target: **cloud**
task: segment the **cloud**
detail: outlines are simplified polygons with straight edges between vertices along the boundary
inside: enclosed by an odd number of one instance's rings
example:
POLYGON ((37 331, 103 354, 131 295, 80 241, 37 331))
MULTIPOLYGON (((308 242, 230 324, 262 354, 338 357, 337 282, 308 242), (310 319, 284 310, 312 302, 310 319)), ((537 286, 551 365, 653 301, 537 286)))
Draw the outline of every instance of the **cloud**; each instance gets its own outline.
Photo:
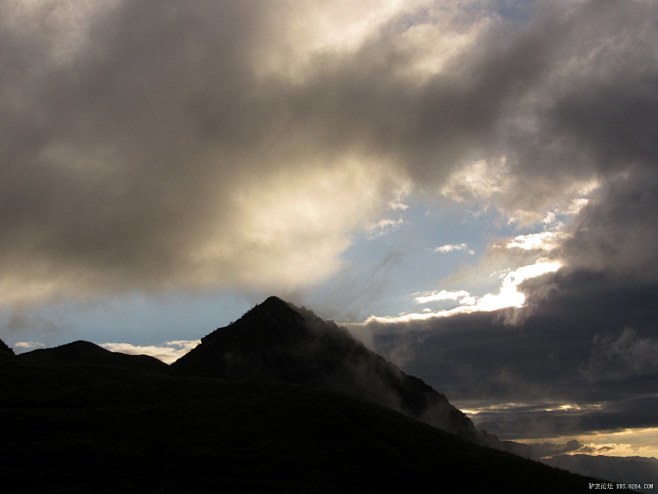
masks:
MULTIPOLYGON (((561 266, 560 262, 540 257, 535 263, 504 271, 499 277, 501 282, 497 292, 474 297, 466 290, 448 291, 444 290, 429 292, 425 292, 414 299, 418 304, 440 301, 456 301, 461 305, 448 309, 407 313, 403 313, 396 316, 378 316, 372 315, 366 319, 365 324, 376 322, 381 323, 393 323, 423 320, 429 320, 440 317, 448 317, 476 312, 491 312, 509 308, 523 308, 526 303, 526 297, 520 287, 528 280, 539 277, 557 271, 561 266)), ((510 321, 516 319, 517 315, 512 313, 507 317, 510 321)))
POLYGON ((100 343, 99 346, 114 352, 119 352, 132 355, 148 355, 157 358, 165 363, 170 364, 184 355, 200 344, 200 340, 173 340, 171 341, 166 341, 159 345, 136 345, 128 343, 100 343))
MULTIPOLYGON (((119 1, 77 10, 75 1, 60 8, 52 4, 24 4, 19 13, 3 11, 0 34, 6 58, 1 79, 3 124, 0 151, 2 194, 2 274, 0 289, 4 303, 119 292, 226 286, 300 286, 326 278, 337 270, 353 231, 365 230, 398 195, 395 191, 404 185, 404 176, 365 141, 362 113, 350 103, 350 95, 340 96, 332 112, 317 103, 334 97, 314 76, 299 86, 280 74, 290 59, 280 58, 280 66, 264 70, 272 50, 282 50, 296 33, 278 22, 280 16, 300 25, 296 5, 284 3, 275 8, 248 3, 237 5, 201 2, 185 5, 119 1)), ((365 29, 353 39, 356 44, 371 31, 365 29)), ((315 52, 290 55, 306 60, 315 52)))
POLYGON ((380 236, 397 229, 404 223, 404 219, 400 218, 396 219, 388 218, 383 218, 375 223, 368 226, 369 238, 372 238, 380 236))
MULTIPOLYGON (((1 295, 4 303, 123 292, 230 286, 295 289, 337 274, 354 232, 366 232, 398 198, 400 189, 443 194, 457 201, 486 201, 522 222, 539 220, 556 204, 572 205, 582 184, 626 172, 633 187, 643 186, 637 175, 655 155, 655 70, 649 65, 655 44, 654 5, 646 2, 582 2, 561 10, 542 2, 520 22, 510 22, 481 2, 340 5, 291 2, 264 5, 255 3, 152 2, 116 2, 22 3, 19 9, 3 7, 0 35, 3 51, 0 156, 1 295)), ((589 204, 581 214, 595 221, 589 204)))
POLYGON ((551 437, 588 431, 658 426, 656 415, 655 381, 658 377, 656 362, 656 321, 655 298, 658 294, 657 284, 628 285, 628 279, 609 274, 586 272, 571 273, 563 268, 555 273, 527 280, 520 286, 530 297, 525 308, 487 312, 451 313, 451 317, 397 318, 371 318, 359 331, 368 333, 371 346, 387 358, 394 359, 407 372, 420 377, 444 393, 461 408, 480 411, 473 418, 478 425, 506 438, 551 437), (518 402, 529 404, 523 408, 517 407, 486 411, 482 406, 518 402))
POLYGON ((651 376, 658 374, 658 338, 641 338, 634 329, 627 327, 617 336, 609 336, 595 335, 593 347, 588 361, 581 370, 584 376, 591 382, 597 382, 604 380, 624 381, 634 377, 651 376))
MULTIPOLYGON (((572 216, 560 229, 538 234, 522 233, 500 243, 510 248, 489 250, 482 266, 505 265, 513 254, 529 260, 546 252, 561 268, 511 285, 524 298, 523 307, 489 312, 449 313, 453 317, 399 318, 394 321, 372 318, 365 327, 370 328, 374 347, 385 356, 403 355, 403 369, 424 379, 458 403, 479 400, 491 403, 523 402, 533 404, 533 410, 500 413, 488 416, 487 430, 514 437, 607 429, 656 426, 655 379, 655 347, 658 316, 655 306, 658 289, 656 217, 658 206, 655 131, 658 125, 658 69, 651 54, 656 42, 656 5, 646 2, 584 2, 559 15, 541 9, 532 34, 489 32, 488 36, 502 36, 507 43, 504 53, 523 39, 534 63, 526 68, 538 77, 517 80, 517 99, 508 102, 496 123, 503 138, 500 156, 467 159, 448 176, 449 192, 462 201, 488 202, 521 227, 542 223, 549 211, 572 216), (546 411, 539 406, 546 402, 580 404, 581 410, 546 411), (479 167, 492 173, 484 178, 469 172, 479 167), (599 409, 582 408, 587 404, 601 404, 599 409)), ((476 49, 485 60, 494 60, 495 49, 483 44, 476 49)), ((502 80, 519 70, 511 59, 505 59, 511 65, 498 72, 502 80)), ((451 288, 473 274, 473 269, 449 279, 451 288)))
POLYGON ((33 350, 46 348, 46 345, 40 342, 32 341, 17 341, 13 346, 13 350, 18 354, 28 352, 33 350))
MULTIPOLYGON (((626 428, 612 431, 596 432, 572 436, 553 437, 549 442, 542 438, 524 442, 533 446, 547 444, 553 444, 559 448, 578 445, 577 449, 565 453, 570 454, 604 456, 603 461, 609 464, 605 465, 608 469, 615 467, 605 458, 616 457, 629 457, 630 461, 652 464, 654 471, 658 466, 656 440, 658 433, 658 428, 626 428)), ((548 457, 552 451, 546 451, 548 457)), ((560 466, 554 463, 553 466, 560 466)))
POLYGON ((576 440, 571 440, 565 443, 544 442, 532 443, 532 453, 535 458, 549 458, 557 455, 578 452, 583 452, 583 444, 576 440))
POLYGON ((435 252, 443 254, 458 251, 467 251, 471 256, 475 254, 474 250, 469 247, 467 243, 461 243, 459 244, 445 244, 438 247, 434 249, 434 253, 435 252))
POLYGON ((35 330, 47 333, 59 332, 63 330, 65 326, 61 321, 50 317, 46 317, 36 314, 31 314, 19 307, 11 311, 7 320, 2 325, 2 330, 10 334, 16 335, 26 331, 35 330))
POLYGON ((459 168, 452 173, 441 190, 441 194, 455 201, 461 202, 470 200, 491 199, 495 196, 505 194, 511 186, 506 157, 500 159, 490 163, 483 159, 459 168))
POLYGON ((459 301, 460 303, 464 303, 463 300, 470 300, 470 293, 464 290, 452 291, 440 290, 442 291, 424 292, 419 296, 415 298, 416 303, 421 304, 425 304, 430 302, 450 300, 455 301, 459 301))
POLYGON ((506 242, 503 247, 508 249, 537 250, 549 252, 554 250, 560 246, 568 236, 565 233, 557 231, 545 231, 543 232, 516 236, 512 239, 506 242))

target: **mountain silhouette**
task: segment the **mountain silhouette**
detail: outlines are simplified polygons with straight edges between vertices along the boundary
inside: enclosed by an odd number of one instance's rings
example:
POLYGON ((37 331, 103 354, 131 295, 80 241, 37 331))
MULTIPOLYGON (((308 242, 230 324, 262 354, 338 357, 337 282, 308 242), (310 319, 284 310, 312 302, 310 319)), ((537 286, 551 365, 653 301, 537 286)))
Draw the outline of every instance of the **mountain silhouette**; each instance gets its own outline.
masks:
POLYGON ((12 349, 6 345, 4 341, 0 339, 0 356, 8 354, 13 355, 14 353, 12 349))
POLYGON ((140 372, 129 366, 87 362, 90 354, 106 355, 80 342, 52 353, 58 358, 42 359, 16 357, 0 358, 0 451, 7 452, 0 463, 0 490, 4 493, 181 493, 289 493, 310 494, 439 492, 446 493, 532 492, 537 494, 585 492, 590 479, 478 445, 388 409, 318 387, 271 381, 218 379, 161 372, 140 372), (78 361, 60 361, 64 353, 78 361))
POLYGON ((4 355, 13 355, 14 351, 10 348, 7 345, 4 341, 0 340, 0 358, 4 355))
POLYGON ((202 343, 173 364, 172 369, 181 374, 221 377, 227 379, 256 379, 288 382, 322 387, 343 393, 396 410, 446 431, 473 439, 477 434, 471 420, 449 403, 445 396, 439 393, 419 379, 408 375, 352 337, 346 330, 331 322, 324 321, 308 310, 296 307, 276 297, 270 297, 228 326, 217 330, 202 339, 202 343))
POLYGON ((143 355, 129 355, 107 350, 93 343, 81 340, 56 347, 43 349, 39 349, 24 353, 17 357, 41 363, 77 364, 94 365, 130 368, 136 370, 156 372, 168 371, 168 366, 154 357, 143 355))

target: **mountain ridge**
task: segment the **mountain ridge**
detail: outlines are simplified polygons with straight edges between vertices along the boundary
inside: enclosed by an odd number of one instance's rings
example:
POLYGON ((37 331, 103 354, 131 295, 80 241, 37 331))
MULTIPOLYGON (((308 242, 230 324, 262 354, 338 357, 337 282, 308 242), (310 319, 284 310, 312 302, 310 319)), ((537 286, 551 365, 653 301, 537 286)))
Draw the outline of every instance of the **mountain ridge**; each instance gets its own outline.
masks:
POLYGON ((160 372, 167 371, 169 366, 156 358, 146 355, 130 355, 118 352, 113 352, 91 342, 79 340, 70 343, 50 348, 38 349, 18 355, 18 358, 31 360, 35 362, 67 364, 101 365, 125 367, 143 371, 160 372))
POLYGON ((334 323, 322 320, 308 309, 296 307, 272 295, 253 308, 236 321, 205 336, 199 345, 170 366, 177 373, 211 376, 229 379, 262 379, 320 386, 388 407, 439 428, 474 440, 478 434, 469 418, 449 403, 446 397, 419 379, 408 375, 379 355, 368 349, 345 330, 334 323))
POLYGON ((26 492, 57 493, 66 492, 125 493, 160 492, 193 493, 226 492, 258 493, 271 492, 334 494, 365 492, 398 493, 402 492, 489 493, 494 485, 508 492, 577 493, 585 491, 588 479, 472 443, 391 410, 324 389, 281 382, 223 379, 136 371, 128 367, 37 361, 16 356, 0 359, 0 421, 4 426, 0 439, 0 451, 12 452, 0 462, 0 491, 11 493, 26 492))
MULTIPOLYGON (((73 412, 73 416, 88 422, 86 407, 105 409, 98 418, 104 422, 108 416, 120 422, 124 420, 134 421, 136 417, 145 417, 154 412, 147 411, 153 406, 159 407, 164 417, 172 411, 174 415, 182 413, 201 413, 201 423, 208 424, 209 414, 213 414, 212 427, 217 427, 217 420, 228 423, 224 427, 233 430, 241 430, 248 434, 253 432, 243 424, 231 422, 226 414, 230 407, 236 406, 233 400, 247 400, 239 408, 253 419, 266 407, 280 408, 285 405, 279 402, 281 396, 286 396, 295 414, 292 420, 300 420, 307 432, 314 437, 305 438, 304 448, 316 448, 335 440, 327 436, 339 432, 345 424, 340 426, 334 420, 341 422, 345 409, 333 417, 334 411, 321 411, 322 407, 313 400, 326 401, 331 396, 330 400, 344 401, 350 411, 355 407, 360 408, 374 420, 388 422, 384 417, 393 417, 382 410, 400 410, 408 417, 422 420, 433 425, 432 418, 444 420, 442 428, 467 439, 472 446, 450 440, 445 436, 436 436, 424 428, 416 440, 422 442, 426 434, 434 438, 429 441, 440 441, 445 455, 461 457, 466 464, 452 463, 449 468, 444 460, 433 457, 440 469, 446 468, 457 471, 448 474, 450 487, 447 492, 456 491, 458 472, 466 472, 467 464, 480 455, 473 453, 471 448, 481 447, 474 443, 505 451, 510 451, 526 458, 531 457, 521 445, 500 442, 495 436, 476 431, 469 419, 450 404, 445 396, 434 390, 419 379, 406 374, 380 356, 373 353, 356 340, 343 328, 330 321, 324 321, 305 308, 298 308, 276 297, 270 297, 253 308, 236 321, 205 336, 197 349, 210 368, 197 368, 195 372, 179 368, 181 364, 169 366, 151 357, 126 355, 118 352, 112 352, 90 342, 78 341, 52 348, 33 351, 14 356, 12 350, 0 352, 4 355, 0 360, 0 374, 4 378, 0 382, 3 388, 0 392, 0 412, 6 424, 12 424, 15 417, 13 410, 18 410, 35 403, 35 410, 25 412, 27 417, 39 414, 43 415, 45 423, 63 423, 63 429, 61 433, 56 430, 35 428, 44 436, 34 436, 33 431, 29 432, 39 444, 45 444, 43 437, 53 436, 56 448, 53 454, 64 457, 74 454, 66 451, 70 440, 66 436, 74 425, 68 423, 69 417, 60 417, 58 410, 68 410, 73 412), (232 364, 244 349, 247 357, 242 362, 237 358, 238 366, 227 367, 234 372, 228 381, 218 377, 217 362, 222 362, 223 353, 217 354, 217 347, 228 343, 227 335, 235 339, 231 348, 234 352, 232 364), (306 424, 309 415, 330 413, 328 419, 332 433, 317 433, 306 424), (291 345, 296 349, 292 356, 305 355, 305 359, 292 366, 286 360, 286 352, 277 347, 287 347, 291 345), (363 381, 346 390, 343 386, 346 378, 356 376, 347 372, 355 369, 362 372, 355 375, 363 381), (328 374, 338 374, 338 379, 333 382, 342 386, 322 386, 317 379, 328 374), (192 386, 204 396, 202 401, 188 400, 185 386, 192 386), (432 417, 423 416, 423 411, 436 404, 443 409, 443 415, 439 414, 432 417), (372 381, 373 376, 380 385, 370 390, 358 386, 372 381), (300 376, 305 383, 288 383, 283 378, 300 376), (255 348, 260 352, 255 360, 249 358, 249 351, 255 348), (396 395, 398 402, 373 399, 396 395), (351 365, 346 368, 341 367, 340 361, 346 356, 351 365), (306 405, 314 407, 314 412, 300 412, 306 405), (208 409, 208 400, 218 406, 219 410, 208 409), (245 367, 257 371, 248 375, 243 374, 245 367), (258 396, 251 396, 249 389, 257 389, 258 396), (312 367, 320 368, 319 375, 312 372, 312 367), (402 404, 406 404, 406 411, 398 409, 402 404), (451 414, 455 422, 445 421, 446 417, 451 418, 451 414), (376 405, 366 404, 367 400, 376 405), (361 391, 371 394, 365 396, 361 391), (298 403, 299 399, 307 404, 298 403), (246 328, 247 333, 240 334, 246 328), (261 364, 252 367, 252 363, 261 364), (217 402, 219 396, 223 401, 217 402), (66 450, 59 451, 60 446, 66 450), (258 403, 255 407, 249 404, 258 403), (332 395, 337 390, 337 395, 332 395)), ((124 439, 116 443, 116 433, 110 437, 113 444, 107 443, 104 434, 98 439, 101 449, 115 452, 109 453, 120 464, 126 461, 121 452, 112 450, 118 443, 123 449, 124 439)), ((518 465, 523 469, 527 464, 491 453, 482 453, 485 462, 504 465, 518 465)), ((280 454, 268 449, 278 441, 287 439, 279 437, 274 440, 266 429, 261 431, 265 442, 260 446, 269 452, 257 462, 264 461, 265 456, 272 454, 274 458, 280 454)), ((221 461, 230 463, 236 461, 233 457, 243 447, 236 444, 238 451, 214 449, 211 456, 220 455, 221 461)), ((33 448, 16 443, 21 439, 16 437, 13 442, 8 443, 6 449, 24 453, 26 460, 33 448)), ((415 450, 407 439, 397 455, 424 457, 424 453, 415 450)), ((149 433, 149 448, 159 443, 158 435, 166 433, 168 426, 163 423, 160 431, 156 428, 149 433)), ((4 473, 15 474, 19 469, 22 473, 18 477, 30 472, 17 464, 4 469, 0 464, 0 477, 4 473)), ((388 443, 391 438, 381 434, 391 426, 384 425, 376 434, 381 447, 389 448, 388 443)), ((400 421, 402 428, 416 431, 418 421, 400 421)), ((366 424, 366 419, 362 417, 359 421, 359 434, 371 429, 366 424)), ((83 428, 80 432, 83 438, 88 436, 88 431, 101 426, 94 423, 88 423, 89 430, 83 428)), ((287 420, 280 416, 276 419, 266 414, 264 420, 274 426, 276 421, 287 420)), ((50 472, 44 479, 45 485, 51 484, 48 478, 57 478, 58 474, 50 472)), ((539 475, 548 475, 547 479, 552 477, 533 466, 529 469, 539 475)), ((194 434, 202 437, 209 434, 210 430, 202 431, 195 429, 194 434)), ((135 424, 131 434, 141 435, 140 425, 135 424)), ((492 479, 505 479, 504 475, 488 472, 492 479)), ((197 439, 187 441, 192 448, 198 448, 197 439)), ((325 469, 312 460, 313 469, 325 469)), ((424 479, 421 483, 427 488, 428 477, 423 473, 424 479)), ((291 481, 290 474, 283 474, 286 483, 291 481)), ((343 448, 354 448, 354 443, 344 444, 343 448)), ((361 444, 361 448, 372 448, 372 444, 368 446, 361 444)), ((196 492, 195 488, 180 491, 196 492)), ((260 487, 257 492, 263 492, 268 490, 260 487)), ((585 479, 580 479, 581 485, 586 485, 585 479)), ((383 465, 376 460, 372 460, 373 464, 383 465)), ((312 492, 302 488, 299 492, 312 492)), ((144 480, 134 479, 138 484, 144 480)), ((65 464, 58 467, 66 470, 65 464)), ((159 446, 150 454, 160 450, 159 446)), ((152 464, 149 468, 160 468, 152 464)), ((464 476, 465 480, 467 486, 468 476, 464 476)), ((385 487, 379 490, 388 492, 385 487)), ((479 468, 477 464, 470 467, 479 468)), ((74 456, 77 462, 81 459, 74 456)), ((196 461, 202 461, 200 456, 196 461)), ((490 465, 484 468, 494 468, 490 465)), ((81 440, 76 436, 75 441, 81 440)), ((342 469, 349 468, 343 465, 342 469)), ((43 461, 48 461, 44 456, 43 461)))

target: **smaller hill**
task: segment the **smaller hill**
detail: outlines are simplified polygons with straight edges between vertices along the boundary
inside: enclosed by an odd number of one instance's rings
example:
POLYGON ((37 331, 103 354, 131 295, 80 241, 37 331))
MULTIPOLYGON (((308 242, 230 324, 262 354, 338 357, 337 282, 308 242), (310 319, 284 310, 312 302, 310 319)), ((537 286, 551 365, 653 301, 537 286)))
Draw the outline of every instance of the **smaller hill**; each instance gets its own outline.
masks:
POLYGON ((36 350, 19 355, 20 358, 44 364, 67 364, 122 367, 135 370, 155 372, 164 372, 168 371, 168 366, 156 358, 144 355, 129 355, 107 350, 93 343, 79 340, 71 343, 56 347, 36 350))

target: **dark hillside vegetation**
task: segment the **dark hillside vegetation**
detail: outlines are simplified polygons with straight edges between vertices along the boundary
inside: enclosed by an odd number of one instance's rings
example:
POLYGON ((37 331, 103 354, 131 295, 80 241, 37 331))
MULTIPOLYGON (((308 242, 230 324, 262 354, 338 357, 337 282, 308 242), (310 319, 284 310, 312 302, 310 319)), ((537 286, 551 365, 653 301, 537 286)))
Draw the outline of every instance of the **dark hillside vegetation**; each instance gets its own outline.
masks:
POLYGON ((0 492, 68 492, 162 492, 169 493, 240 492, 358 493, 367 492, 452 492, 487 493, 491 492, 578 493, 587 492, 588 479, 477 445, 390 410, 322 389, 284 383, 182 376, 118 366, 43 362, 12 356, 0 359, 0 421, 3 431, 0 437, 0 492))

